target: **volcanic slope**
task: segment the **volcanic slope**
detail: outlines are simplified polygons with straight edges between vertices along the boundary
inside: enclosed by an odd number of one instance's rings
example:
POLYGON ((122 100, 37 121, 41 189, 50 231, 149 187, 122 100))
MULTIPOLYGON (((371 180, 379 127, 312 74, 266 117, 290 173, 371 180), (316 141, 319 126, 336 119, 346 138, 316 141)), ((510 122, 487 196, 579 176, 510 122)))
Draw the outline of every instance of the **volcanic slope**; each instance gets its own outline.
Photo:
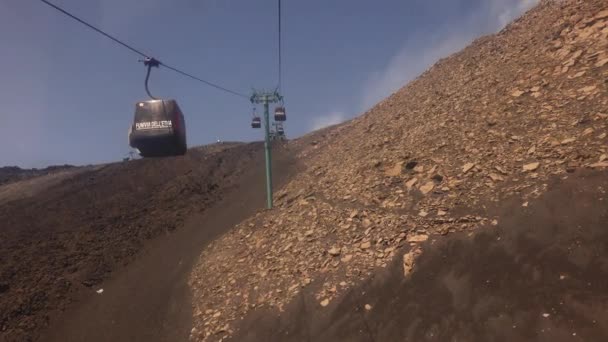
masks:
MULTIPOLYGON (((242 185, 239 181, 253 168, 263 170, 262 144, 223 143, 191 149, 186 156, 157 159, 146 159, 73 169, 3 185, 0 189, 0 341, 28 341, 38 339, 40 331, 55 319, 62 321, 65 312, 81 301, 91 297, 111 275, 136 259, 150 240, 172 234, 184 224, 185 220, 206 210, 242 185)), ((144 304, 134 302, 122 304, 131 307, 144 304)), ((93 323, 101 317, 84 317, 93 323)), ((134 337, 144 332, 130 331, 134 337)), ((263 183, 258 188, 263 194, 263 183)), ((162 271, 159 265, 153 271, 162 271)))
POLYGON ((277 208, 249 219, 205 249, 190 280, 195 297, 193 340, 207 341, 224 339, 238 330, 240 320, 250 314, 270 309, 280 313, 302 291, 310 292, 316 306, 322 308, 404 254, 405 272, 409 274, 417 256, 424 252, 420 245, 431 237, 471 232, 482 226, 501 227, 499 217, 490 208, 499 207, 506 199, 516 197, 524 207, 546 192, 551 178, 564 178, 583 169, 592 169, 603 175, 607 166, 608 103, 608 3, 604 0, 568 1, 545 1, 495 35, 478 39, 462 51, 440 61, 415 80, 358 118, 325 132, 326 139, 315 139, 315 135, 292 143, 303 145, 299 157, 308 168, 277 194, 277 208))

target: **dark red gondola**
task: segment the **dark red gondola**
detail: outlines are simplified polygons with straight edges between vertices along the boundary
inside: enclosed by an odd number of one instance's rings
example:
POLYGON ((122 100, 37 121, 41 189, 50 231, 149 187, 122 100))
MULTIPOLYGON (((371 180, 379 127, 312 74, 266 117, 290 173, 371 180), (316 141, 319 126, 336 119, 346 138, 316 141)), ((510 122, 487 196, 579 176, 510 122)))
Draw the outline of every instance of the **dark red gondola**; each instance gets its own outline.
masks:
POLYGON ((256 116, 254 116, 251 123, 251 127, 257 129, 257 128, 261 128, 261 118, 256 116))
POLYGON ((274 117, 275 121, 277 121, 281 122, 286 121, 286 116, 285 107, 281 106, 275 108, 275 112, 274 117))

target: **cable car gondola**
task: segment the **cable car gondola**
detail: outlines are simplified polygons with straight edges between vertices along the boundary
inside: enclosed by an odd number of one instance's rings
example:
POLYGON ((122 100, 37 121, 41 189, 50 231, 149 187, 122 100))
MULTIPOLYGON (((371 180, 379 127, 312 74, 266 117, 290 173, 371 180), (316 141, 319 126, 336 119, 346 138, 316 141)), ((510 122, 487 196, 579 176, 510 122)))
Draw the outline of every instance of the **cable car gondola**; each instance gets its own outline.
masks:
POLYGON ((150 93, 148 87, 148 81, 151 67, 154 66, 158 67, 159 62, 152 58, 148 58, 144 62, 148 69, 146 80, 146 90, 152 100, 137 102, 135 111, 134 118, 129 135, 129 145, 138 150, 142 157, 158 157, 183 155, 187 152, 186 129, 184 116, 177 102, 173 99, 156 99, 150 93))
POLYGON ((261 121, 260 117, 255 117, 252 119, 251 126, 251 127, 257 129, 257 128, 261 128, 261 121))
POLYGON ((275 121, 277 121, 281 122, 286 121, 286 116, 285 107, 283 106, 279 106, 275 108, 275 112, 274 117, 275 121))
POLYGON ((255 129, 261 128, 261 119, 260 117, 256 115, 256 111, 254 106, 253 111, 252 118, 251 127, 255 129))

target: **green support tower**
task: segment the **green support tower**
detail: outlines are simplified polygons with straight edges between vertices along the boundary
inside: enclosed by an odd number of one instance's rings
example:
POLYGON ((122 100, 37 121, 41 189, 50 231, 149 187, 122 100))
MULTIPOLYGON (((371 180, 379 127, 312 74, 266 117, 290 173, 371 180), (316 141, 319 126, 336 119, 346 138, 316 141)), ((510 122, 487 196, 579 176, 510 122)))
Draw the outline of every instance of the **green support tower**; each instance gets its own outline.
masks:
POLYGON ((254 90, 253 94, 250 99, 253 104, 264 104, 264 112, 265 148, 266 181, 267 199, 267 208, 272 210, 273 206, 272 174, 271 166, 272 164, 271 150, 270 133, 269 104, 272 103, 278 103, 283 100, 282 96, 277 91, 271 92, 259 92, 254 90))

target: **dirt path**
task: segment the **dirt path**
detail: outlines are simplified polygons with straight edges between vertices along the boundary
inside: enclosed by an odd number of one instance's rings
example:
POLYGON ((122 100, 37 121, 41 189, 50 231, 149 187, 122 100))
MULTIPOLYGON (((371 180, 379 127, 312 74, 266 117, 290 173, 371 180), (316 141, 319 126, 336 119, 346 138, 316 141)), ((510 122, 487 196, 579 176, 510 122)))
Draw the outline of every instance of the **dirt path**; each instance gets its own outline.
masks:
MULTIPOLYGON (((264 207, 265 201, 263 150, 261 150, 251 163, 244 165, 243 176, 235 186, 224 198, 202 214, 195 215, 187 219, 183 227, 176 230, 170 235, 161 237, 148 244, 135 261, 103 283, 98 285, 95 289, 103 288, 103 293, 90 295, 49 327, 42 335, 41 341, 187 341, 190 332, 192 315, 189 289, 187 283, 188 276, 192 266, 204 246, 215 237, 232 228, 235 224, 264 207)), ((284 183, 296 167, 289 152, 277 148, 273 168, 277 187, 284 183)))
POLYGON ((589 173, 583 172, 552 184, 548 193, 524 207, 520 200, 515 199, 499 207, 499 227, 489 227, 472 238, 457 234, 428 241, 410 279, 404 279, 400 260, 385 272, 381 272, 324 309, 307 293, 302 295, 283 313, 261 311, 247 317, 232 340, 237 341, 537 341, 607 341, 608 334, 608 176, 606 172, 589 173))

